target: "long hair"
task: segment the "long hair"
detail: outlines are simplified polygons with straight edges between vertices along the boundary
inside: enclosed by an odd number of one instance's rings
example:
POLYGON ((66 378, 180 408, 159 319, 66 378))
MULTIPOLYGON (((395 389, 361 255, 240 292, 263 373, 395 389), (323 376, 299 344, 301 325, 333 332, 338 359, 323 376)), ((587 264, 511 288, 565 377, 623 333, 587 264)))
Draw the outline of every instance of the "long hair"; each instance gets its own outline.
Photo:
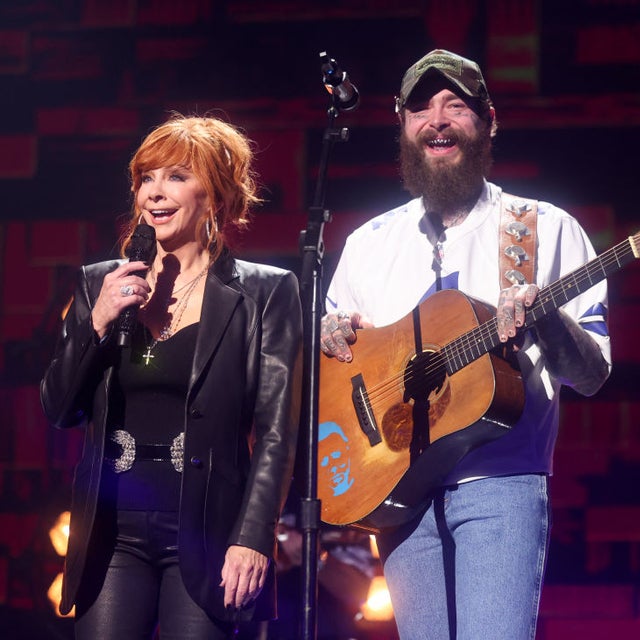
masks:
POLYGON ((129 170, 133 196, 132 215, 122 234, 121 253, 124 257, 132 235, 141 215, 135 199, 146 171, 168 166, 181 165, 187 167, 198 179, 207 193, 211 207, 200 222, 199 233, 204 246, 215 260, 225 248, 225 228, 234 227, 241 229, 248 225, 250 207, 260 202, 251 165, 253 158, 250 140, 233 126, 213 117, 187 116, 175 113, 167 122, 154 129, 144 140, 130 161, 129 170))

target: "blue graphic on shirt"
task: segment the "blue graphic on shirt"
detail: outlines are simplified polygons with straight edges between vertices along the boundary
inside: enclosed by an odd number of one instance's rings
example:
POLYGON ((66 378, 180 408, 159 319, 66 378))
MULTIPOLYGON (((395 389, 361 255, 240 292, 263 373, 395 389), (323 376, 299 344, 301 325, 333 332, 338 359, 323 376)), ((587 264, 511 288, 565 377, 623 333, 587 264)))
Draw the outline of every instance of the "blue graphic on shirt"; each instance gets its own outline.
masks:
POLYGON ((319 441, 329 440, 325 449, 329 446, 329 453, 319 460, 319 482, 325 482, 332 490, 334 496, 340 496, 350 489, 353 484, 354 480, 350 475, 350 470, 349 441, 340 426, 334 422, 324 422, 319 425, 319 441))
POLYGON ((381 228, 385 226, 390 222, 398 215, 400 215, 405 212, 409 208, 405 205, 393 210, 388 211, 372 219, 370 222, 372 230, 376 231, 381 228))
POLYGON ((606 307, 601 303, 597 303, 597 304, 588 309, 580 318, 580 326, 586 330, 601 336, 607 336, 608 332, 606 324, 606 320, 608 311, 606 307), (583 320, 586 318, 593 318, 593 320, 583 320))
POLYGON ((424 293, 419 302, 421 303, 432 295, 438 290, 451 289, 458 289, 459 272, 455 272, 440 278, 440 284, 439 288, 436 287, 436 283, 434 282, 425 293, 424 293))

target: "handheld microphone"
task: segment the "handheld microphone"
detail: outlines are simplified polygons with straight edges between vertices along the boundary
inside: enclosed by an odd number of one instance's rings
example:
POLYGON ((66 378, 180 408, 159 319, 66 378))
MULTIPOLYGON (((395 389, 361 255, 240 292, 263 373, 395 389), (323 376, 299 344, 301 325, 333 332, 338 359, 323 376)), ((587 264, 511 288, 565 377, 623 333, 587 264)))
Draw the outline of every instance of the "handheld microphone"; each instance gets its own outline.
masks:
POLYGON ((334 105, 337 109, 345 111, 354 110, 358 105, 360 96, 358 90, 350 81, 346 72, 341 69, 335 59, 329 57, 328 52, 321 52, 320 57, 322 64, 323 82, 326 89, 334 97, 334 105))
MULTIPOLYGON (((130 244, 126 251, 130 261, 142 261, 149 265, 153 262, 157 251, 155 229, 147 224, 138 224, 132 235, 130 244)), ((138 305, 132 305, 123 310, 120 315, 118 321, 118 337, 117 344, 121 347, 129 347, 131 343, 131 338, 135 325, 137 317, 138 305)), ((147 271, 135 271, 133 274, 144 278, 147 271)))

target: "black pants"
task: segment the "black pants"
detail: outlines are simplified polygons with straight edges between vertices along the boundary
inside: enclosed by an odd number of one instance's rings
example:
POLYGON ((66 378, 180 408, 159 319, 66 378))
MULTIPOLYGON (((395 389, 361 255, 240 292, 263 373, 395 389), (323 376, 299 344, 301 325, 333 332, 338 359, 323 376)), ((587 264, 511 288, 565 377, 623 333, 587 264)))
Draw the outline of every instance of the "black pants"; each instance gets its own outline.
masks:
POLYGON ((75 630, 76 640, 147 640, 158 637, 162 640, 225 640, 234 636, 234 626, 213 620, 191 599, 181 579, 177 555, 177 513, 168 512, 119 511, 110 525, 108 516, 95 525, 99 533, 92 547, 96 552, 90 560, 86 576, 77 599, 75 630), (155 635, 159 623, 159 636, 155 635))

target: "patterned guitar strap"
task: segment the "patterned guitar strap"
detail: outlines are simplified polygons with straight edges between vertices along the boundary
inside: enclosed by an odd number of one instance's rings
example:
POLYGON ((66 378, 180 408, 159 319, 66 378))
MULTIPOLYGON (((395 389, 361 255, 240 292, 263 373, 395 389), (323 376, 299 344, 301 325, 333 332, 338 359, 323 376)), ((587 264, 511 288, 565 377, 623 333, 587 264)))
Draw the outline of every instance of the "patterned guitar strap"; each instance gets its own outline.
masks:
POLYGON ((501 215, 499 235, 499 258, 500 288, 504 289, 515 284, 529 284, 534 282, 536 253, 537 221, 538 201, 517 197, 503 192, 501 199, 501 215))

